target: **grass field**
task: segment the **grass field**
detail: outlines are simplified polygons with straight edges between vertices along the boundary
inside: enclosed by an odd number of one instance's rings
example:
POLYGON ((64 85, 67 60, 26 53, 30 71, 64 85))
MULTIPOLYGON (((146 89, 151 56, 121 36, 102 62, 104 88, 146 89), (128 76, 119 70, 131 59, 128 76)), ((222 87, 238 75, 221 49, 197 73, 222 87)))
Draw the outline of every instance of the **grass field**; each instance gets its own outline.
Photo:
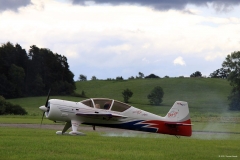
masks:
POLYGON ((181 137, 180 140, 173 136, 154 134, 130 134, 129 137, 125 134, 92 132, 88 132, 86 136, 58 136, 53 134, 53 130, 33 129, 24 129, 18 128, 0 127, 1 130, 0 135, 1 139, 0 144, 0 159, 6 160, 33 159, 77 159, 90 160, 94 159, 99 160, 113 160, 122 159, 137 160, 142 159, 146 160, 157 159, 202 159, 217 159, 220 157, 234 156, 236 159, 240 157, 239 146, 240 140, 239 135, 233 134, 227 138, 223 137, 214 138, 204 137, 204 135, 194 135, 190 138, 181 137))
MULTIPOLYGON (((228 102, 227 98, 231 90, 231 86, 230 86, 228 81, 221 79, 199 78, 163 78, 161 79, 142 79, 122 81, 106 81, 100 80, 96 81, 76 82, 76 86, 77 88, 76 92, 80 93, 84 90, 87 96, 92 98, 97 97, 101 97, 110 98, 118 100, 123 101, 122 92, 124 89, 128 88, 133 91, 133 96, 130 100, 130 104, 136 107, 164 116, 176 100, 188 101, 191 113, 204 114, 208 113, 215 114, 220 114, 228 112, 228 102), (155 86, 159 86, 158 85, 162 87, 164 91, 163 103, 159 106, 151 106, 148 101, 147 96, 155 86)), ((9 101, 16 104, 19 104, 26 108, 30 115, 38 114, 37 110, 39 106, 44 104, 46 100, 46 97, 30 97, 28 98, 10 99, 9 101)), ((67 100, 80 101, 84 98, 73 97, 51 96, 51 98, 65 99, 67 100)))
MULTIPOLYGON (((121 93, 124 89, 128 88, 132 90, 134 94, 129 103, 134 106, 159 115, 164 117, 176 100, 183 100, 188 102, 190 111, 191 118, 193 122, 215 122, 240 123, 240 112, 232 112, 228 110, 228 105, 227 96, 229 95, 231 88, 228 81, 221 79, 197 78, 164 78, 162 79, 142 79, 123 81, 95 81, 77 82, 76 85, 77 89, 76 92, 81 93, 83 89, 88 97, 104 97, 116 99, 122 101, 123 99, 121 93), (163 104, 160 106, 151 106, 148 102, 147 95, 156 85, 160 85, 163 89, 165 94, 163 100, 163 104)), ((14 99, 10 99, 7 101, 23 106, 27 110, 28 114, 26 117, 12 115, 0 117, 0 122, 5 123, 14 123, 18 122, 27 123, 37 123, 42 114, 38 107, 45 104, 46 98, 45 96, 41 97, 31 97, 14 99)), ((55 99, 53 98, 75 101, 80 101, 86 99, 84 98, 65 96, 51 96, 50 98, 55 99)), ((52 122, 46 121, 47 124, 52 122)))

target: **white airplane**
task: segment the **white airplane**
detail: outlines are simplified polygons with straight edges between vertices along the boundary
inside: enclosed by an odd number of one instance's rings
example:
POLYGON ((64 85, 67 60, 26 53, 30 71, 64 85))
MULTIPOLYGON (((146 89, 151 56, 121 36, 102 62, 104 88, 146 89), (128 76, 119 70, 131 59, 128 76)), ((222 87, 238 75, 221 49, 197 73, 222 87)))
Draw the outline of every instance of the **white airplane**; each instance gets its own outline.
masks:
POLYGON ((170 110, 165 117, 162 117, 148 112, 134 107, 130 105, 116 100, 104 98, 93 98, 84 100, 80 102, 75 102, 57 99, 53 99, 49 100, 49 94, 45 106, 38 107, 43 111, 42 121, 44 115, 50 120, 57 122, 66 122, 66 123, 62 131, 57 131, 56 134, 85 135, 84 133, 77 131, 80 124, 92 125, 95 131, 95 126, 100 126, 125 129, 166 134, 178 136, 192 136, 192 130, 190 116, 188 107, 188 103, 183 101, 176 101, 170 110), (68 134, 66 131, 72 126, 72 130, 68 134))

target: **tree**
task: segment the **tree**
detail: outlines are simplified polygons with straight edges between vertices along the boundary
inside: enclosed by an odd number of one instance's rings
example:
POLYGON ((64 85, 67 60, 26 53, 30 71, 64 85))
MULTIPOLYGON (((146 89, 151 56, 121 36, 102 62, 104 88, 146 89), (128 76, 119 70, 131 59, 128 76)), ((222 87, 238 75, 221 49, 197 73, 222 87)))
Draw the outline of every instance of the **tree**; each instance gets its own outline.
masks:
POLYGON ((197 71, 193 73, 189 76, 192 77, 202 77, 202 75, 200 71, 197 71))
POLYGON ((122 76, 118 76, 117 78, 116 76, 116 80, 124 80, 122 76))
POLYGON ((24 69, 21 67, 19 67, 14 64, 12 64, 9 69, 9 79, 12 83, 14 88, 13 97, 19 97, 23 96, 24 87, 22 86, 24 86, 24 82, 25 74, 24 69))
POLYGON ((229 110, 238 111, 240 110, 240 102, 239 98, 240 96, 240 92, 233 89, 229 97, 228 98, 230 101, 229 106, 229 110))
POLYGON ((127 79, 130 80, 136 79, 132 76, 127 79))
POLYGON ((23 96, 25 91, 25 84, 26 86, 25 79, 26 67, 28 63, 28 58, 25 50, 22 49, 20 45, 16 44, 15 46, 9 42, 5 43, 7 44, 2 44, 0 47, 0 95, 4 96, 6 98, 15 98, 23 96))
MULTIPOLYGON (((34 89, 35 90, 31 91, 32 95, 36 96, 39 95, 44 95, 45 91, 44 90, 45 85, 44 84, 42 78, 39 74, 37 74, 32 84, 31 85, 32 89, 33 87, 34 89)), ((55 88, 51 88, 54 90, 55 90, 55 88)), ((53 87, 52 85, 51 87, 53 87)))
POLYGON ((81 81, 87 81, 87 76, 86 76, 82 74, 80 74, 79 79, 81 81))
POLYGON ((67 94, 71 94, 76 89, 74 79, 73 81, 74 74, 69 70, 69 66, 67 62, 67 58, 64 56, 54 53, 50 50, 46 48, 38 48, 37 46, 33 45, 34 46, 30 46, 30 48, 28 56, 30 59, 28 67, 28 73, 27 80, 28 86, 36 86, 41 87, 36 89, 35 91, 30 88, 32 87, 28 87, 28 92, 30 92, 32 96, 33 95, 37 94, 42 96, 41 92, 36 92, 36 90, 37 90, 41 91, 43 86, 44 86, 44 92, 42 93, 46 93, 48 92, 49 88, 53 88, 51 93, 57 95, 67 94))
POLYGON ((226 70, 228 75, 227 78, 229 82, 230 80, 230 84, 232 87, 232 91, 229 97, 228 97, 230 101, 229 108, 231 110, 240 110, 240 51, 236 51, 238 52, 234 52, 227 56, 225 60, 222 64, 223 69, 225 69, 226 70))
POLYGON ((0 74, 0 95, 4 96, 6 98, 13 98, 14 86, 7 78, 7 76, 3 74, 0 74))
POLYGON ((137 77, 141 79, 144 78, 144 74, 140 72, 138 73, 139 75, 139 77, 137 77))
POLYGON ((97 80, 96 76, 92 76, 91 80, 97 80))
POLYGON ((116 79, 112 78, 108 78, 105 80, 110 81, 114 81, 116 79))
POLYGON ((81 94, 81 97, 86 98, 86 94, 84 90, 83 90, 81 94))
POLYGON ((227 69, 221 68, 219 69, 218 69, 209 75, 211 78, 219 78, 226 79, 228 77, 228 73, 227 69))
POLYGON ((130 89, 126 88, 128 89, 125 89, 122 93, 124 100, 125 104, 126 103, 130 102, 128 100, 132 97, 133 93, 130 89))
POLYGON ((159 104, 163 101, 162 100, 164 94, 163 90, 160 86, 156 86, 147 97, 149 100, 150 104, 155 105, 161 105, 159 104))
POLYGON ((151 74, 145 77, 146 78, 160 78, 160 77, 154 74, 151 74))

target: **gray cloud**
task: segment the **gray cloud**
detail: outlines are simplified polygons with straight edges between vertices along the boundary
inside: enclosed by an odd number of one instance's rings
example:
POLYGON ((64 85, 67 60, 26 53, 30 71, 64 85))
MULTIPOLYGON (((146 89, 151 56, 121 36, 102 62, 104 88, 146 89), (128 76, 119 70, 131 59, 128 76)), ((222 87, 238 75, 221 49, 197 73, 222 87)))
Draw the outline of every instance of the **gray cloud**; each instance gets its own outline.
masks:
POLYGON ((17 11, 18 8, 24 6, 29 5, 27 4, 31 4, 31 0, 0 0, 0 11, 7 10, 12 10, 17 11))
MULTIPOLYGON (((184 9, 187 4, 202 5, 207 5, 208 2, 213 3, 213 7, 218 11, 229 11, 234 7, 232 6, 240 4, 240 1, 238 0, 195 0, 94 0, 95 3, 100 4, 107 4, 107 3, 112 5, 129 4, 139 4, 143 6, 147 6, 152 7, 155 9, 161 10, 176 9, 180 10, 184 9)), ((76 4, 85 5, 86 0, 72 0, 73 4, 76 4)))

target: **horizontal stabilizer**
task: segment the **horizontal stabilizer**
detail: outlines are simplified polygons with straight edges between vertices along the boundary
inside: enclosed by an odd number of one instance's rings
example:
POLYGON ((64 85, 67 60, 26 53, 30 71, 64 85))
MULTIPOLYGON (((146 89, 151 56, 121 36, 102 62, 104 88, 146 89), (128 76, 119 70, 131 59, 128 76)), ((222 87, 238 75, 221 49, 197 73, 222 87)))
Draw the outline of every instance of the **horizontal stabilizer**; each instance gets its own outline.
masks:
POLYGON ((174 126, 172 125, 179 126, 192 126, 193 124, 179 123, 170 122, 166 122, 165 125, 170 125, 174 126))

